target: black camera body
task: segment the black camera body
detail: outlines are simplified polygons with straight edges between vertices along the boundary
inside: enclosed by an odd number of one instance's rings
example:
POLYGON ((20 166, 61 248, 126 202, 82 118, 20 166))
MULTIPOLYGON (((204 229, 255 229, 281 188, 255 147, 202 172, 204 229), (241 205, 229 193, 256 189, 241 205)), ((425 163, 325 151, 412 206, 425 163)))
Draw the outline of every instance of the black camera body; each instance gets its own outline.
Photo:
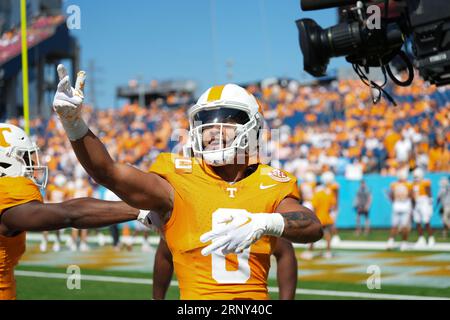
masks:
POLYGON ((407 55, 401 50, 405 43, 410 43, 414 60, 414 65, 424 79, 438 86, 450 83, 450 0, 366 0, 362 1, 352 0, 301 0, 302 9, 306 11, 340 6, 343 17, 340 23, 327 29, 323 29, 312 19, 301 19, 296 21, 299 32, 300 47, 304 57, 304 70, 316 77, 325 75, 331 57, 345 56, 347 61, 356 66, 367 68, 372 67, 379 67, 386 68, 390 77, 394 78, 388 64, 397 56, 402 57, 410 72, 410 79, 405 83, 393 78, 398 85, 407 85, 411 83, 413 75, 412 65, 407 55))

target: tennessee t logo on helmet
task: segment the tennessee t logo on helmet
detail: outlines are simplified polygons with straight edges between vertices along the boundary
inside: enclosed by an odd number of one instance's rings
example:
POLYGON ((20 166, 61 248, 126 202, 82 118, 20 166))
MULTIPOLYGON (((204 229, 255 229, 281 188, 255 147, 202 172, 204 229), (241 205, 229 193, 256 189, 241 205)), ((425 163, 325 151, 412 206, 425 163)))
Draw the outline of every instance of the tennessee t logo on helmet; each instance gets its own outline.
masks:
POLYGON ((10 144, 6 141, 4 136, 4 132, 11 132, 11 128, 9 127, 0 127, 0 147, 5 147, 5 148, 10 146, 10 144))

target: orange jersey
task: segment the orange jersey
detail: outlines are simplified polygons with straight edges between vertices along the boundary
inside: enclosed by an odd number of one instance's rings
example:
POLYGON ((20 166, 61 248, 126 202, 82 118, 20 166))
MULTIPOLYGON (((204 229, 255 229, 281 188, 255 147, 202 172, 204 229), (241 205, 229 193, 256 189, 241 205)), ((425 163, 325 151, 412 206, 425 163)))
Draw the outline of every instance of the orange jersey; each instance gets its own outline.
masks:
POLYGON ((391 184, 391 190, 393 198, 393 201, 402 201, 409 200, 410 198, 410 194, 412 187, 411 183, 405 181, 405 182, 396 181, 391 184))
POLYGON ((284 198, 288 197, 299 198, 295 177, 289 174, 266 165, 259 164, 255 172, 233 184, 226 183, 198 158, 181 158, 174 154, 164 153, 159 155, 151 167, 150 171, 156 173, 166 179, 174 189, 174 207, 170 218, 163 229, 163 234, 173 257, 174 268, 179 284, 181 299, 268 299, 267 282, 270 260, 276 241, 275 237, 265 236, 239 255, 231 254, 224 256, 217 252, 205 257, 201 253, 201 249, 208 245, 199 241, 201 234, 212 230, 212 214, 220 209, 244 209, 252 213, 273 213, 284 198))
POLYGON ((124 224, 122 230, 122 236, 127 237, 131 236, 131 232, 130 228, 128 224, 124 224))
POLYGON ((316 183, 314 182, 304 182, 300 184, 300 189, 301 197, 302 201, 311 201, 314 195, 314 190, 316 186, 316 183))
POLYGON ((329 225, 334 223, 333 219, 330 214, 331 210, 335 207, 335 197, 331 188, 320 186, 316 188, 312 202, 314 209, 314 211, 320 221, 322 225, 329 225))
POLYGON ((414 182, 412 186, 413 194, 414 198, 417 199, 420 197, 429 197, 428 190, 430 190, 431 185, 431 181, 429 180, 421 180, 423 181, 415 182, 414 182))
POLYGON ((335 202, 335 206, 337 204, 339 192, 339 185, 335 182, 334 182, 330 184, 326 186, 326 187, 330 189, 332 193, 334 202, 335 202))
MULTIPOLYGON (((5 299, 15 299, 15 286, 14 269, 25 250, 25 231, 13 237, 7 237, 0 235, 0 300, 5 299)), ((20 177, 12 178, 3 176, 0 180, 0 216, 6 209, 32 201, 38 201, 42 202, 42 197, 38 188, 31 180, 24 177, 20 177)))

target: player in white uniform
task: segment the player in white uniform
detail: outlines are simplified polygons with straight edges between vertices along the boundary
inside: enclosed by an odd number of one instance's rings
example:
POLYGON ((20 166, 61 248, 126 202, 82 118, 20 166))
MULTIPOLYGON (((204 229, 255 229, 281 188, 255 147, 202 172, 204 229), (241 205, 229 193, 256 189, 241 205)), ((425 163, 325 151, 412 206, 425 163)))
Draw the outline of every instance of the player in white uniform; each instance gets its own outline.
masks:
POLYGON ((395 237, 400 230, 402 234, 402 243, 400 249, 403 250, 407 249, 407 241, 409 234, 412 209, 412 187, 411 183, 407 181, 408 173, 406 169, 400 169, 397 174, 398 177, 398 181, 393 182, 390 187, 390 191, 389 195, 392 202, 392 226, 387 246, 387 249, 393 249, 395 242, 395 237))

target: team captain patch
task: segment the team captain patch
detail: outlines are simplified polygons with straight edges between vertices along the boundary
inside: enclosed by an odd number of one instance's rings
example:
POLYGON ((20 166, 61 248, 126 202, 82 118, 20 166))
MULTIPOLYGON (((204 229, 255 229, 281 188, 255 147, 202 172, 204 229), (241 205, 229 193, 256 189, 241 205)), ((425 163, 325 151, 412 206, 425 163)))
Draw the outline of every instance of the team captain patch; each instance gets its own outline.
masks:
POLYGON ((191 159, 181 158, 176 158, 175 161, 175 171, 178 173, 192 173, 192 161, 191 159))
POLYGON ((291 180, 292 179, 288 176, 282 171, 278 169, 273 169, 269 174, 270 177, 274 180, 280 182, 287 182, 291 180))

